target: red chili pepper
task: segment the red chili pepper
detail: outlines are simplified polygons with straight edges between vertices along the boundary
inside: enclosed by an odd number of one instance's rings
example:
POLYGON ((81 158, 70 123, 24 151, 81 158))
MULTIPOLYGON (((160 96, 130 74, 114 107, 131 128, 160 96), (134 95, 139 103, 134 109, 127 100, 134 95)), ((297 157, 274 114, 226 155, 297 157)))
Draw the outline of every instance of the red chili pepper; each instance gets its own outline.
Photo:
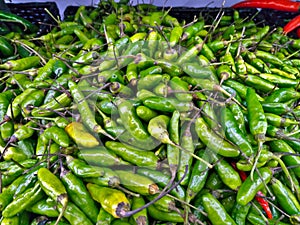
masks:
POLYGON ((299 26, 300 26, 300 15, 299 15, 295 17, 286 24, 283 29, 283 32, 286 34, 290 32, 299 26))
POLYGON ((300 38, 300 28, 298 28, 296 32, 297 33, 297 37, 300 38))
MULTIPOLYGON (((257 201, 261 206, 265 212, 268 218, 271 219, 272 219, 272 212, 269 206, 269 204, 264 197, 265 197, 263 193, 260 191, 258 191, 256 196, 255 198, 257 201)), ((238 171, 239 174, 242 180, 242 181, 246 180, 247 176, 246 172, 237 169, 236 164, 235 162, 231 162, 231 164, 236 171, 238 171)))
POLYGON ((244 181, 245 181, 247 177, 247 175, 245 171, 238 170, 238 172, 243 182, 244 181))
POLYGON ((299 12, 300 10, 300 2, 296 2, 284 0, 263 1, 261 1, 263 0, 247 0, 235 4, 231 7, 234 8, 265 8, 278 10, 282 11, 293 12, 299 12))
POLYGON ((258 191, 256 196, 255 198, 257 201, 261 206, 264 210, 266 214, 269 219, 272 219, 273 215, 272 217, 272 212, 269 206, 269 203, 265 200, 264 195, 261 191, 258 191))

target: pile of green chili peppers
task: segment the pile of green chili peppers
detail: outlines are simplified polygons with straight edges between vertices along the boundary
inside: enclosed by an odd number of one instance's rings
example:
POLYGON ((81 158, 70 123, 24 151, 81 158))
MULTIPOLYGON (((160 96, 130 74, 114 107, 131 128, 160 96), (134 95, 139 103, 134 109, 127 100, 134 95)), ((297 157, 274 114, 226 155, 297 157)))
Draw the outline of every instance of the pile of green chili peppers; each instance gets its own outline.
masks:
POLYGON ((300 224, 300 126, 299 84, 300 78, 300 40, 283 35, 281 26, 275 29, 254 23, 252 18, 241 18, 237 9, 224 16, 221 10, 213 22, 207 22, 204 12, 192 22, 180 21, 170 15, 168 9, 161 9, 149 4, 131 6, 125 1, 116 2, 102 1, 94 8, 80 6, 75 14, 57 23, 50 33, 38 37, 32 34, 10 32, 0 37, 0 69, 1 75, 0 92, 0 199, 1 225, 69 224, 74 225, 85 225, 210 224, 214 225, 223 224, 241 225, 246 224, 300 224))

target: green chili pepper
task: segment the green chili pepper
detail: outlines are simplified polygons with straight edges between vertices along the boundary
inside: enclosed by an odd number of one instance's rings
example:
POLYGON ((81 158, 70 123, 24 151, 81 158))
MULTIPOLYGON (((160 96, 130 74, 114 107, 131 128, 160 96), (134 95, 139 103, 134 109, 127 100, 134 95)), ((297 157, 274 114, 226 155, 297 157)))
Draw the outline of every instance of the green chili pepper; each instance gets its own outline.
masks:
POLYGON ((137 83, 137 90, 140 90, 145 89, 150 90, 154 88, 156 86, 162 81, 163 77, 161 74, 149 74, 139 79, 137 83))
POLYGON ((200 21, 195 23, 187 27, 183 30, 183 33, 181 37, 181 41, 183 41, 190 38, 191 37, 203 28, 204 24, 204 21, 202 20, 200 21))
POLYGON ((59 213, 56 208, 57 205, 55 201, 49 201, 49 199, 41 199, 41 200, 37 202, 28 208, 27 210, 30 212, 41 215, 44 215, 48 217, 58 217, 59 215, 59 213))
POLYGON ((11 91, 8 91, 0 93, 0 119, 2 122, 9 106, 11 99, 12 101, 13 96, 13 92, 11 91))
POLYGON ((39 184, 37 182, 36 185, 33 187, 28 189, 21 195, 16 198, 10 203, 6 206, 2 213, 3 216, 6 217, 12 217, 16 215, 20 212, 27 208, 29 206, 35 203, 44 197, 44 194, 39 184))
POLYGON ((275 196, 277 201, 284 211, 290 215, 292 215, 299 214, 300 206, 300 205, 297 199, 289 188, 287 187, 279 180, 275 178, 272 178, 271 183, 271 187, 275 196))
POLYGON ((267 103, 279 103, 286 102, 292 99, 294 99, 295 100, 300 98, 300 93, 298 92, 293 88, 281 88, 277 90, 276 90, 270 94, 270 95, 265 98, 264 102, 267 103))
POLYGON ((123 73, 121 71, 117 70, 106 70, 108 71, 103 71, 99 73, 98 74, 98 82, 100 83, 104 83, 108 81, 115 82, 119 82, 123 84, 124 84, 123 73))
POLYGON ((169 43, 170 41, 170 47, 173 47, 177 45, 178 44, 183 33, 183 28, 181 26, 178 26, 174 27, 171 31, 170 38, 169 43))
POLYGON ((247 216, 251 206, 250 204, 244 205, 246 206, 241 205, 236 202, 235 203, 232 212, 231 211, 231 216, 236 223, 238 225, 245 225, 246 223, 247 216))
POLYGON ((1 125, 1 136, 2 140, 7 141, 10 139, 14 132, 14 125, 13 121, 9 120, 11 121, 8 121, 1 125))
POLYGON ((84 178, 84 181, 87 182, 95 184, 102 186, 115 188, 116 187, 120 187, 120 184, 121 182, 119 177, 115 171, 111 169, 104 167, 100 168, 103 170, 104 174, 103 176, 99 177, 90 177, 84 178))
POLYGON ((256 56, 267 62, 277 66, 281 66, 283 63, 280 59, 270 53, 264 51, 258 50, 256 52, 256 56))
POLYGON ((92 222, 97 223, 98 209, 94 201, 85 186, 81 179, 74 175, 72 172, 68 171, 62 167, 60 177, 62 181, 66 188, 69 197, 71 201, 77 205, 89 218, 92 222))
POLYGON ((82 123, 76 122, 71 122, 64 129, 69 136, 74 140, 77 145, 84 147, 91 148, 89 147, 94 147, 99 145, 99 141, 91 134, 87 131, 82 123))
MULTIPOLYGON (((209 171, 207 165, 202 162, 198 160, 193 166, 193 167, 189 181, 186 192, 186 201, 189 202, 199 193, 204 186, 207 178, 208 177, 208 173, 209 171)), ((208 153, 205 151, 199 151, 197 155, 205 160, 209 162, 210 160, 208 153)))
POLYGON ((113 216, 116 218, 122 217, 123 214, 130 210, 130 204, 124 193, 116 189, 115 189, 104 187, 99 186, 94 184, 88 183, 87 185, 87 189, 88 189, 93 199, 101 204, 102 207, 113 216))
MULTIPOLYGON (((270 142, 270 146, 272 151, 280 153, 289 153, 292 155, 286 155, 282 156, 282 160, 283 160, 285 164, 289 166, 298 165, 300 158, 299 156, 293 155, 296 152, 283 140, 276 140, 270 142)), ((292 169, 298 178, 300 175, 300 168, 298 167, 296 167, 292 169)))
POLYGON ((63 215, 69 203, 69 199, 67 193, 67 192, 63 184, 58 177, 53 174, 49 169, 45 168, 40 168, 37 173, 39 184, 44 192, 51 198, 58 203, 58 205, 62 207, 62 209, 57 219, 57 221, 59 221, 63 215))
POLYGON ((159 187, 149 178, 142 175, 137 174, 133 173, 131 171, 119 170, 118 170, 114 172, 116 172, 120 178, 121 182, 121 185, 134 192, 138 193, 142 195, 151 195, 155 194, 159 192, 159 187))
POLYGON ((273 83, 263 78, 256 75, 255 75, 247 74, 249 75, 245 75, 242 79, 244 79, 245 84, 246 84, 251 87, 255 87, 258 90, 264 92, 268 92, 274 90, 278 89, 277 88, 273 83))
POLYGON ((295 79, 285 78, 279 75, 263 73, 260 73, 259 76, 260 77, 276 85, 281 88, 294 88, 298 86, 299 82, 299 80, 295 79))
POLYGON ((4 37, 0 37, 0 47, 1 55, 4 57, 8 57, 13 55, 14 53, 14 49, 13 47, 8 40, 7 41, 4 37))
POLYGON ((136 111, 134 106, 131 102, 124 100, 119 104, 118 105, 118 110, 123 124, 127 131, 131 133, 135 138, 140 139, 145 139, 149 138, 150 135, 149 134, 145 128, 141 121, 136 114, 136 111))
POLYGON ((226 186, 233 190, 237 190, 242 184, 242 181, 238 173, 227 161, 223 159, 213 152, 209 152, 209 155, 211 159, 215 164, 215 168, 220 178, 226 186))
POLYGON ((81 118, 83 122, 87 127, 87 128, 93 132, 100 133, 106 136, 110 137, 110 135, 106 133, 106 132, 96 121, 92 111, 91 110, 83 94, 79 89, 76 83, 72 81, 69 81, 68 83, 69 89, 70 87, 71 94, 73 98, 76 103, 81 116, 81 118))
POLYGON ((158 115, 150 120, 148 126, 148 131, 150 134, 152 136, 161 142, 165 144, 172 144, 172 142, 169 137, 169 134, 167 129, 169 122, 170 118, 168 116, 164 115, 158 115))
POLYGON ((22 71, 34 67, 38 66, 40 62, 40 58, 37 56, 28 56, 28 57, 15 60, 10 60, 6 62, 5 63, 0 65, 1 70, 2 69, 16 71, 22 71))
MULTIPOLYGON (((258 215, 252 212, 249 212, 247 216, 247 220, 252 224, 259 225, 265 225, 266 223, 265 219, 258 215)), ((268 223, 271 225, 276 225, 274 224, 282 225, 286 225, 290 223, 287 223, 276 220, 268 220, 268 223)))
POLYGON ((273 74, 278 75, 282 77, 292 79, 296 79, 296 76, 290 73, 289 73, 277 68, 270 68, 270 69, 272 73, 273 74))
MULTIPOLYGON (((212 171, 209 175, 206 181, 205 186, 206 189, 215 190, 219 189, 225 186, 224 185, 224 184, 217 173, 214 171, 212 171)), ((205 193, 205 189, 203 189, 204 191, 205 193)), ((201 194, 201 191, 200 192, 201 194)))
POLYGON ((164 212, 160 210, 158 210, 155 206, 151 205, 147 208, 147 209, 150 216, 155 219, 161 221, 173 222, 177 223, 181 223, 185 220, 184 219, 178 212, 164 212))
POLYGON ((9 79, 7 79, 7 84, 9 84, 13 86, 17 86, 21 88, 22 89, 26 89, 32 82, 26 74, 17 73, 12 75, 11 75, 9 79))
MULTIPOLYGON (((133 215, 132 216, 133 223, 138 224, 136 225, 142 224, 146 225, 149 224, 149 220, 148 216, 147 211, 148 210, 144 209, 143 210, 133 215)), ((134 210, 144 206, 145 205, 145 201, 143 197, 133 197, 132 202, 132 210, 134 210)))
POLYGON ((78 157, 81 159, 85 160, 88 164, 98 166, 105 166, 124 165, 128 165, 130 164, 126 162, 121 159, 122 158, 117 157, 115 153, 108 149, 103 146, 100 146, 96 148, 92 148, 81 150, 83 151, 78 152, 78 157))
MULTIPOLYGON (((171 178, 171 177, 157 170, 156 170, 149 168, 143 168, 139 167, 137 171, 137 173, 149 178, 155 182, 159 187, 164 188, 169 182, 171 178)), ((180 185, 179 185, 169 193, 182 200, 184 200, 185 196, 185 192, 184 188, 180 185)))
POLYGON ((236 200, 238 204, 245 205, 247 205, 255 196, 257 192, 263 188, 265 184, 269 183, 272 177, 272 172, 270 168, 266 167, 263 167, 258 169, 260 175, 258 175, 258 172, 254 171, 253 181, 252 181, 250 176, 248 176, 244 182, 243 182, 238 191, 236 200))
POLYGON ((143 106, 139 106, 136 108, 136 112, 137 116, 138 116, 143 120, 147 122, 148 122, 153 118, 158 115, 155 111, 147 107, 142 105, 143 106))
POLYGON ((21 111, 24 117, 25 117, 30 114, 30 113, 33 108, 38 106, 42 104, 44 99, 45 94, 43 90, 37 90, 31 93, 31 94, 26 96, 23 100, 20 105, 21 109, 21 111))
POLYGON ((261 104, 263 108, 263 110, 267 113, 271 113, 279 115, 285 114, 293 111, 291 107, 290 106, 291 101, 284 103, 276 103, 270 102, 272 103, 266 103, 262 102, 261 104))
POLYGON ((25 160, 30 158, 33 154, 33 152, 29 152, 25 151, 28 150, 23 148, 11 146, 4 150, 2 157, 3 157, 4 160, 12 160, 17 162, 21 162, 25 160))
POLYGON ((123 158, 125 160, 129 162, 138 166, 150 167, 155 168, 158 166, 158 157, 152 152, 139 149, 133 147, 120 142, 112 141, 107 141, 106 143, 105 141, 105 146, 116 154, 123 158))
MULTIPOLYGON (((124 143, 127 145, 132 146, 132 148, 136 148, 143 151, 147 150, 147 151, 155 149, 159 144, 159 141, 152 137, 145 139, 141 139, 137 138, 134 136, 123 127, 116 127, 117 131, 117 135, 116 136, 118 140, 122 143, 124 143)), ((116 134, 115 131, 114 134, 116 134)), ((108 131, 110 132, 109 129, 108 131)))
POLYGON ((24 98, 25 98, 31 94, 35 91, 37 90, 33 88, 29 88, 25 90, 22 93, 15 97, 11 104, 9 106, 7 110, 6 115, 7 116, 10 118, 16 118, 21 112, 20 106, 24 98))
POLYGON ((238 124, 237 124, 233 114, 230 109, 226 108, 225 107, 222 111, 221 116, 222 124, 225 130, 226 137, 240 148, 241 151, 247 156, 252 156, 253 152, 252 146, 251 145, 248 141, 243 132, 239 129, 238 124))
MULTIPOLYGON (((239 94, 242 99, 245 99, 246 97, 247 90, 247 86, 246 86, 242 84, 237 81, 229 79, 229 80, 224 81, 224 84, 232 88, 239 94)), ((259 101, 263 101, 264 99, 257 94, 256 95, 259 100, 259 101)))
POLYGON ((101 167, 92 166, 88 164, 84 161, 80 159, 72 157, 73 156, 68 155, 66 158, 67 166, 76 176, 83 177, 100 177, 104 175, 105 173, 104 169, 101 167))
MULTIPOLYGON (((50 87, 50 90, 48 90, 45 96, 45 98, 43 104, 46 104, 51 101, 55 98, 62 94, 60 91, 57 91, 61 88, 67 88, 67 85, 68 81, 72 76, 72 74, 64 74, 60 75, 56 75, 59 76, 57 79, 55 79, 50 87)), ((63 70, 62 68, 60 69, 58 67, 57 71, 58 69, 57 73, 60 73, 59 70, 63 70)))
POLYGON ((183 66, 183 71, 188 75, 195 78, 209 78, 211 77, 213 72, 211 71, 209 67, 201 65, 200 63, 200 65, 197 63, 185 63, 183 66))
POLYGON ((129 98, 133 96, 133 92, 131 88, 119 82, 112 82, 110 85, 109 89, 112 94, 117 95, 120 97, 129 98))
POLYGON ((196 132, 200 139, 208 148, 217 153, 223 156, 228 157, 235 157, 239 155, 240 153, 238 149, 225 140, 221 138, 212 131, 207 125, 202 117, 198 117, 200 118, 197 118, 195 124, 195 128, 196 132))
MULTIPOLYGON (((62 213, 63 213, 64 218, 72 225, 80 224, 85 225, 91 225, 93 224, 89 219, 74 203, 70 202, 67 203, 65 210, 59 203, 57 206, 59 212, 62 213)), ((57 221, 56 222, 57 224, 57 221)))
MULTIPOLYGON (((178 164, 179 166, 180 149, 177 147, 173 145, 168 144, 167 147, 167 156, 170 169, 172 176, 175 177, 176 172, 177 174, 178 164)), ((169 123, 168 131, 170 138, 171 141, 177 145, 179 145, 179 135, 180 115, 179 111, 175 110, 173 113, 169 123)))
POLYGON ((33 169, 32 172, 19 176, 15 179, 13 181, 5 190, 4 189, 0 195, 0 207, 1 211, 9 204, 12 202, 15 194, 21 195, 28 187, 30 187, 35 180, 36 172, 37 169, 33 169))
POLYGON ((192 98, 192 94, 188 93, 189 91, 189 87, 188 83, 182 80, 178 77, 173 77, 170 81, 170 86, 174 92, 175 97, 180 101, 188 101, 186 102, 192 101, 193 97, 192 98))
POLYGON ((97 221, 97 225, 110 225, 112 221, 114 218, 111 214, 104 210, 105 209, 101 207, 98 214, 97 221))
POLYGON ((282 117, 278 115, 270 113, 265 113, 267 121, 268 121, 268 124, 278 127, 284 127, 292 125, 296 125, 300 123, 296 121, 291 119, 282 117))
MULTIPOLYGON (((186 185, 188 184, 190 179, 189 180, 190 175, 192 172, 192 167, 191 169, 193 159, 193 155, 195 151, 195 147, 194 147, 192 134, 191 127, 191 121, 187 124, 182 126, 181 129, 181 134, 180 146, 185 150, 180 152, 180 156, 179 161, 177 172, 177 178, 182 180, 180 185, 186 185), (187 175, 183 178, 182 178, 185 174, 187 175), (187 170, 186 172, 186 168, 187 166, 187 170)), ((202 157, 201 159, 205 161, 202 157)), ((150 122, 149 125, 150 127, 150 122)))
POLYGON ((237 56, 235 64, 237 70, 238 76, 244 75, 247 74, 247 70, 245 62, 242 56, 240 55, 238 56, 237 56))
POLYGON ((45 80, 45 79, 50 77, 52 73, 55 62, 56 64, 56 59, 49 59, 49 60, 43 67, 39 68, 37 76, 34 78, 34 82, 39 82, 45 80))
POLYGON ((247 71, 248 74, 251 74, 255 75, 260 73, 260 71, 255 68, 255 67, 250 64, 246 62, 245 63, 245 64, 247 71))
POLYGON ((65 130, 56 126, 54 126, 47 128, 44 132, 45 138, 49 139, 47 140, 52 140, 56 143, 62 146, 63 147, 68 147, 70 143, 70 140, 68 134, 64 131, 65 130))
POLYGON ((45 116, 50 116, 56 113, 54 111, 60 108, 68 106, 71 102, 71 100, 68 94, 66 93, 62 93, 62 94, 43 105, 37 108, 34 108, 31 113, 34 116, 40 117, 45 116))
POLYGON ((154 110, 165 112, 173 112, 176 110, 180 111, 181 112, 190 111, 193 107, 193 103, 191 102, 181 102, 179 101, 175 98, 166 98, 158 96, 151 96, 153 97, 149 97, 143 100, 143 104, 148 107, 154 110))
POLYGON ((234 225, 236 224, 234 221, 226 211, 222 205, 212 194, 208 193, 201 195, 201 198, 204 209, 207 213, 207 215, 210 221, 213 225, 222 224, 230 224, 234 225))
POLYGON ((24 26, 24 31, 28 31, 32 33, 36 33, 38 31, 38 27, 27 20, 15 14, 1 10, 0 13, 0 19, 9 21, 18 23, 24 26))
POLYGON ((208 104, 208 97, 202 93, 200 92, 196 92, 193 96, 193 97, 196 101, 196 105, 203 111, 203 115, 202 115, 204 120, 209 126, 209 127, 214 129, 218 129, 219 125, 217 121, 218 121, 217 116, 211 104, 208 104))
MULTIPOLYGON (((158 209, 164 212, 171 212, 176 210, 175 200, 171 197, 167 196, 164 196, 152 204, 158 209)), ((156 195, 150 195, 146 196, 147 199, 151 201, 157 198, 158 194, 154 194, 156 195)))
POLYGON ((4 217, 1 221, 1 225, 19 225, 20 223, 19 224, 20 220, 20 216, 18 215, 14 215, 16 216, 8 217, 4 217))
POLYGON ((263 108, 257 97, 254 89, 248 87, 247 91, 246 98, 248 113, 247 117, 249 122, 249 128, 251 133, 255 138, 258 142, 259 146, 253 167, 250 177, 253 178, 253 173, 258 159, 261 152, 262 144, 263 144, 265 140, 265 136, 267 129, 267 123, 266 116, 265 116, 263 108))
POLYGON ((218 67, 216 72, 217 72, 218 77, 222 80, 226 80, 230 78, 233 78, 235 76, 232 70, 229 65, 225 64, 223 64, 218 67))
POLYGON ((168 74, 172 76, 178 76, 182 75, 183 71, 181 67, 174 63, 170 62, 166 60, 160 59, 159 59, 154 62, 154 65, 160 66, 162 68, 162 72, 168 74))
POLYGON ((131 63, 127 65, 126 70, 125 78, 128 82, 129 83, 135 85, 136 85, 136 81, 138 77, 138 73, 137 66, 135 63, 131 63))

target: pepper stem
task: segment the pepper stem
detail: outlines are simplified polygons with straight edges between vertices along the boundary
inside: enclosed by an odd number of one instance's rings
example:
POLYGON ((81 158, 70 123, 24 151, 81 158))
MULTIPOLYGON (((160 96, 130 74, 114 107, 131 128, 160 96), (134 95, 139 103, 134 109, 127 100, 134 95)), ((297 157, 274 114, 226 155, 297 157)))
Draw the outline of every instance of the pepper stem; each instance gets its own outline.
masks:
POLYGON ((258 160, 261 154, 263 142, 260 140, 258 140, 258 150, 254 160, 254 162, 250 172, 250 177, 253 182, 253 180, 254 170, 256 169, 258 162, 258 160))
POLYGON ((294 190, 297 189, 295 183, 294 183, 292 178, 287 168, 284 163, 281 159, 280 157, 273 155, 272 154, 271 159, 272 159, 276 160, 280 165, 283 171, 287 177, 291 184, 291 188, 292 192, 296 191, 294 190))

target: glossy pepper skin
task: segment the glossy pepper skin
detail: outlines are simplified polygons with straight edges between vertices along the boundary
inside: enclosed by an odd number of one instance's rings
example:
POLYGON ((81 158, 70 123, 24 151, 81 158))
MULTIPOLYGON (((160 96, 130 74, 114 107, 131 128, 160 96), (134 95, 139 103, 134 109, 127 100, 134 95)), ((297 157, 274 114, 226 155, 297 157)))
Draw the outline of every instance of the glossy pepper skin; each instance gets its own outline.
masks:
POLYGON ((122 170, 116 170, 117 175, 120 177, 121 183, 123 186, 132 191, 138 193, 142 195, 153 195, 159 192, 159 188, 156 183, 149 178, 139 174, 136 174, 130 171, 122 170))
POLYGON ((294 215, 299 214, 300 210, 300 205, 297 199, 290 189, 286 186, 279 180, 275 178, 272 178, 271 183, 271 187, 273 191, 277 201, 284 211, 290 215, 294 215))
POLYGON ((130 209, 130 205, 129 201, 123 192, 116 189, 109 188, 105 187, 102 187, 91 183, 87 183, 87 188, 91 194, 92 198, 96 201, 100 203, 103 208, 113 216, 116 218, 119 218, 130 209))
POLYGON ((206 212, 209 219, 213 225, 225 225, 223 224, 232 225, 236 225, 236 224, 229 214, 227 213, 225 209, 222 205, 213 195, 209 193, 206 193, 201 196, 202 203, 205 211, 206 212))
POLYGON ((27 32, 29 31, 30 32, 34 33, 38 31, 38 27, 26 19, 23 18, 15 14, 1 10, 0 13, 0 20, 6 20, 13 21, 22 25, 23 27, 24 25, 24 31, 27 32))
MULTIPOLYGON (((270 142, 271 151, 275 152, 282 153, 288 153, 291 155, 286 155, 282 157, 282 159, 287 166, 292 166, 299 165, 300 161, 300 157, 296 155, 292 155, 296 153, 295 152, 293 148, 286 142, 283 140, 277 140, 270 142)), ((300 168, 298 167, 296 167, 292 169, 297 177, 299 177, 300 175, 300 168)))
POLYGON ((254 89, 250 88, 247 89, 246 99, 248 112, 248 116, 250 132, 254 135, 256 139, 260 140, 264 140, 267 128, 267 123, 262 106, 257 97, 254 89))
MULTIPOLYGON (((250 176, 244 181, 238 191, 236 200, 239 204, 244 205, 248 204, 255 197, 256 193, 264 187, 264 185, 262 181, 257 172, 254 172, 253 181, 252 181, 250 176)), ((270 168, 266 167, 263 167, 258 169, 264 182, 266 183, 270 182, 270 181, 272 177, 272 172, 270 168)))
POLYGON ((239 155, 240 153, 238 149, 225 140, 216 135, 207 125, 202 117, 200 117, 196 119, 195 126, 196 131, 201 141, 208 147, 213 151, 223 156, 228 157, 235 157, 239 155))
POLYGON ((243 153, 247 156, 251 156, 254 152, 251 145, 243 133, 240 129, 239 126, 236 121, 233 114, 230 109, 226 107, 222 111, 221 115, 223 127, 225 128, 225 133, 227 138, 237 145, 243 153))
POLYGON ((66 170, 63 166, 62 169, 60 177, 62 181, 66 188, 68 195, 72 201, 73 202, 87 215, 92 222, 96 223, 97 219, 98 211, 99 211, 96 205, 81 179, 79 178, 70 171, 66 170))
POLYGON ((70 137, 80 146, 90 148, 95 147, 99 145, 99 141, 90 133, 87 130, 82 123, 76 122, 72 122, 66 126, 65 129, 65 130, 70 137))
POLYGON ((68 197, 67 192, 63 184, 58 177, 53 174, 49 169, 45 168, 40 168, 37 173, 38 180, 41 187, 44 192, 55 201, 56 201, 61 205, 64 210, 68 204, 69 200, 68 197))
POLYGON ((16 198, 9 204, 6 207, 1 214, 5 217, 12 217, 16 215, 25 209, 29 206, 35 203, 44 197, 44 194, 41 188, 37 182, 34 187, 28 189, 21 195, 20 195, 16 198))
POLYGON ((58 217, 59 215, 59 213, 57 209, 56 208, 57 203, 54 201, 53 200, 51 201, 48 199, 41 199, 41 200, 37 202, 27 209, 30 212, 32 212, 36 214, 43 215, 50 217, 58 217))
POLYGON ((263 1, 246 0, 238 3, 232 6, 234 8, 266 8, 273 9, 281 11, 294 12, 299 12, 300 6, 298 2, 288 1, 283 0, 263 1))
MULTIPOLYGON (((197 193, 201 191, 201 190, 204 186, 207 179, 209 170, 208 169, 207 165, 206 165, 202 162, 198 160, 197 161, 192 169, 191 175, 189 181, 186 191, 186 201, 189 202, 197 195, 197 193)), ((198 156, 202 158, 206 161, 210 161, 209 159, 209 155, 207 151, 199 151, 198 156)))

